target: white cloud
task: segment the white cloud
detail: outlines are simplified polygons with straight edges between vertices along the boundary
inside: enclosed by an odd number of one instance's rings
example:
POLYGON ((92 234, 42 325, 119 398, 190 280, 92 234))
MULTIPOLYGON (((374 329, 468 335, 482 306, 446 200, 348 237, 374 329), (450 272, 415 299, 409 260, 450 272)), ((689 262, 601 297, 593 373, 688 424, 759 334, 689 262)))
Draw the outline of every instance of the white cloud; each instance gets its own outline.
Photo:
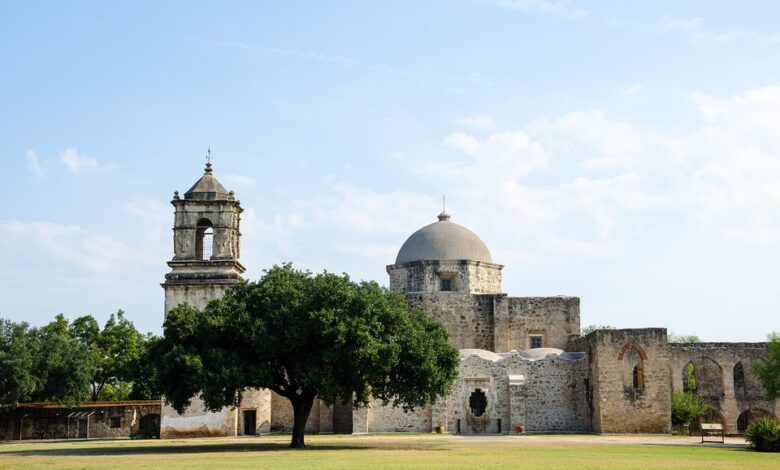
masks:
POLYGON ((474 116, 461 118, 456 120, 456 123, 464 126, 480 130, 487 130, 491 129, 495 127, 495 122, 490 116, 486 115, 478 115, 474 116))
POLYGON ((130 251, 125 243, 106 235, 89 232, 75 225, 65 225, 44 221, 25 222, 18 220, 3 220, 0 224, 10 227, 6 237, 2 237, 3 251, 21 249, 26 253, 39 255, 43 253, 72 267, 90 272, 103 272, 119 270, 125 262, 127 255, 130 251))
POLYGON ((69 148, 60 152, 60 159, 68 168, 73 174, 78 175, 84 170, 95 169, 98 165, 97 160, 90 158, 79 153, 78 149, 74 148, 69 148))
POLYGON ((623 88, 620 90, 622 95, 628 97, 635 96, 639 94, 642 90, 642 85, 638 83, 633 84, 623 88))
POLYGON ((500 7, 524 12, 558 16, 571 19, 583 19, 589 15, 588 10, 570 6, 569 2, 565 0, 496 0, 495 4, 500 7))
POLYGON ((39 162, 37 154, 31 149, 26 152, 26 158, 28 161, 28 167, 33 174, 39 178, 45 177, 47 172, 46 168, 42 167, 39 162))

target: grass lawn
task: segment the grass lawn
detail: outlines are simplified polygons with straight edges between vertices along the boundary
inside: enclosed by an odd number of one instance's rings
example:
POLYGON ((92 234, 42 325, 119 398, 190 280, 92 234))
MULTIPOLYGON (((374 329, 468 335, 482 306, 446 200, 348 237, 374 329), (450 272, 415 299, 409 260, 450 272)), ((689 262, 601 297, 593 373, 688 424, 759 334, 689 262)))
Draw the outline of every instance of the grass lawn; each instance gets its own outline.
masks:
POLYGON ((22 443, 7 442, 0 444, 0 469, 71 468, 183 468, 190 470, 205 468, 336 468, 353 470, 359 468, 531 468, 535 469, 624 468, 640 469, 655 468, 699 468, 780 469, 780 454, 757 453, 738 446, 695 445, 695 439, 666 437, 600 436, 518 436, 466 437, 443 435, 314 435, 306 437, 309 448, 302 450, 287 450, 289 435, 273 435, 260 437, 130 441, 126 440, 26 442, 22 443))

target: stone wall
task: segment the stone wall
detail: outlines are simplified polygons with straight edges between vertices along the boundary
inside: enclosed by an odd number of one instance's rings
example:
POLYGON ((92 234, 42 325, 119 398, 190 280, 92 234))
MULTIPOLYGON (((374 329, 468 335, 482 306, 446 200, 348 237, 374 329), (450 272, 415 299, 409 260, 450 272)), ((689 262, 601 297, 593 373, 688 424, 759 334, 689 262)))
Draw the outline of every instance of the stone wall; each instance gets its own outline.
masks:
POLYGON ((531 347, 530 342, 530 335, 543 335, 543 347, 565 349, 572 337, 579 334, 580 328, 580 299, 576 297, 556 296, 558 297, 508 297, 502 307, 506 307, 506 328, 497 329, 497 333, 506 332, 506 336, 500 335, 496 345, 496 351, 523 350, 531 347))
MULTIPOLYGON (((288 399, 271 391, 271 413, 270 430, 276 432, 292 432, 294 421, 294 414, 292 406, 288 399)), ((319 399, 315 399, 309 418, 306 424, 305 433, 333 432, 333 407, 329 406, 319 399)))
POLYGON ((43 403, 21 404, 17 408, 0 410, 0 440, 37 439, 69 439, 82 437, 93 438, 105 438, 128 437, 144 434, 150 437, 159 433, 160 404, 155 400, 138 400, 115 402, 91 402, 72 407, 68 407, 54 403, 43 403), (148 423, 152 426, 141 433, 143 423, 148 423))
POLYGON ((441 279, 450 279, 452 291, 476 294, 496 294, 501 292, 501 265, 467 260, 458 261, 419 261, 398 265, 390 265, 386 267, 390 278, 390 289, 406 293, 431 293, 441 291, 441 279))
POLYGON ((583 432, 589 430, 589 417, 586 384, 584 378, 586 374, 586 356, 552 352, 537 359, 528 359, 515 352, 500 354, 485 352, 467 353, 460 363, 459 374, 452 393, 446 398, 446 405, 449 410, 447 428, 451 432, 457 430, 460 420, 460 431, 465 434, 494 433, 500 431, 504 433, 515 432, 517 426, 523 426, 528 432, 583 432), (470 397, 478 389, 488 398, 485 412, 478 417, 470 410, 470 397))
POLYGON ((780 415, 780 403, 767 400, 766 393, 760 381, 753 371, 753 365, 767 356, 767 343, 693 343, 691 344, 669 344, 672 389, 680 391, 684 390, 685 368, 689 363, 693 363, 696 385, 695 393, 705 397, 714 413, 705 419, 719 421, 724 425, 725 433, 736 434, 742 431, 737 426, 739 418, 743 413, 768 414, 777 419, 780 415), (744 381, 735 385, 735 376, 734 371, 737 364, 741 364, 744 381))
POLYGON ((591 388, 592 423, 593 431, 605 433, 669 433, 671 426, 671 383, 666 329, 660 328, 598 330, 575 342, 576 346, 586 350, 590 357, 590 368, 588 376, 591 388), (641 387, 634 387, 632 371, 625 366, 635 356, 641 359, 641 387))
POLYGON ((367 428, 365 432, 431 432, 433 428, 436 424, 432 424, 431 419, 431 408, 430 406, 406 412, 400 407, 393 407, 380 401, 372 401, 367 411, 367 428))
POLYGON ((160 438, 201 437, 224 436, 235 436, 237 432, 237 413, 235 408, 224 408, 217 412, 207 411, 200 396, 192 398, 191 404, 182 415, 169 405, 162 403, 161 424, 160 438))
POLYGON ((471 348, 493 350, 494 329, 492 308, 493 308, 492 296, 482 295, 478 296, 459 292, 438 292, 426 294, 407 294, 407 300, 412 307, 422 309, 431 317, 441 322, 449 332, 451 344, 459 349, 466 349, 471 348))

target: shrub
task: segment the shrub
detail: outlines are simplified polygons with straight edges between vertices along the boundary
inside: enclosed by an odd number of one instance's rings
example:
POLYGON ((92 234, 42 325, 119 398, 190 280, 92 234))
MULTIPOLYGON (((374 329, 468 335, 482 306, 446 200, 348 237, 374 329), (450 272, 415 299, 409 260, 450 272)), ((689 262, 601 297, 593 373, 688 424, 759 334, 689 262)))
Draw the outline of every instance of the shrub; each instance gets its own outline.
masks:
POLYGON ((763 452, 780 452, 780 425, 772 419, 768 417, 762 417, 751 422, 746 429, 746 439, 750 444, 751 448, 763 452))
POLYGON ((672 394, 672 424, 677 425, 690 425, 694 419, 704 415, 709 409, 707 402, 702 396, 696 395, 690 392, 684 392, 674 391, 672 394))

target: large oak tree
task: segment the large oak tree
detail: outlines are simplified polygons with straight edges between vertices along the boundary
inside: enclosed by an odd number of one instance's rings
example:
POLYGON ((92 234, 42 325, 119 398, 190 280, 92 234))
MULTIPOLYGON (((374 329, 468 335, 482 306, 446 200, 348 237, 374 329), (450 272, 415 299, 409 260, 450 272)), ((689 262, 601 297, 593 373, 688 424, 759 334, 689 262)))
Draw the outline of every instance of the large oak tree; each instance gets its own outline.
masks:
POLYGON ((388 290, 373 282, 353 283, 347 276, 324 273, 315 275, 294 269, 289 265, 272 267, 258 282, 242 282, 201 311, 183 304, 169 312, 164 325, 164 337, 155 348, 161 389, 167 401, 180 413, 191 404, 191 398, 199 393, 208 409, 215 411, 225 406, 238 406, 243 391, 249 388, 267 388, 288 399, 295 411, 291 447, 304 447, 304 429, 316 396, 326 402, 351 401, 357 406, 367 406, 371 397, 408 410, 423 406, 448 393, 457 374, 458 353, 449 343, 445 328, 418 310, 410 310, 402 295, 388 290))

